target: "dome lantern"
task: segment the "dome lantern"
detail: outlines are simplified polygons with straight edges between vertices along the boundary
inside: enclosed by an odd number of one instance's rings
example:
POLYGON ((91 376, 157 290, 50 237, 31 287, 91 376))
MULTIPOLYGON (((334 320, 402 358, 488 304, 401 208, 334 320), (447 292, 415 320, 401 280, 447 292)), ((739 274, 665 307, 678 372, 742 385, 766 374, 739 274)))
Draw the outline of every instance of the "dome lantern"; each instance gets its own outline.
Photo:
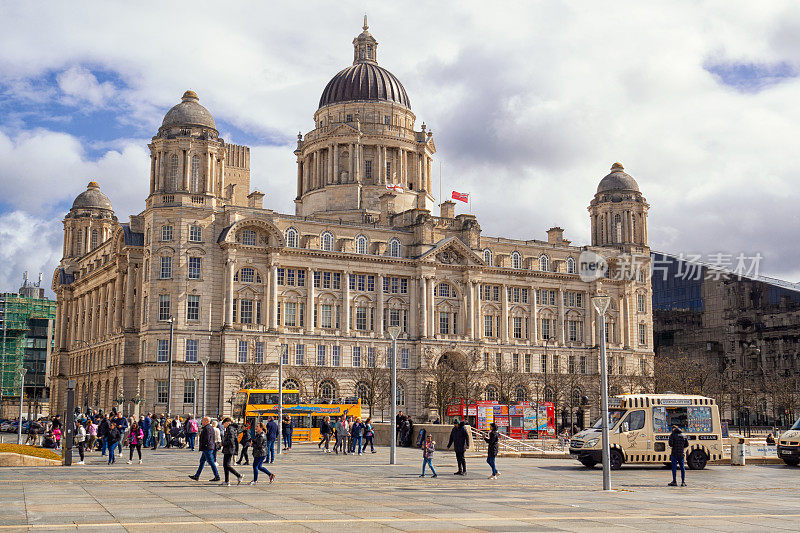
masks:
POLYGON ((162 124, 162 128, 174 126, 187 126, 185 127, 198 126, 208 128, 216 131, 216 125, 213 117, 209 111, 199 103, 198 95, 193 90, 186 90, 182 97, 182 101, 170 109, 164 117, 162 124))

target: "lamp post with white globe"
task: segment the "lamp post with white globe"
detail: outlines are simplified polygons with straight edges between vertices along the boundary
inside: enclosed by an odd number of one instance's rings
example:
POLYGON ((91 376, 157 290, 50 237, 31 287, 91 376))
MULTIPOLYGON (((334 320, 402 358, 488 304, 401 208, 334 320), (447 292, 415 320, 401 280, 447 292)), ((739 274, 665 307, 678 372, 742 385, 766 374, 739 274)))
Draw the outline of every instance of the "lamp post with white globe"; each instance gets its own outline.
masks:
POLYGON ((599 294, 591 298, 593 305, 600 317, 601 328, 600 343, 601 387, 601 409, 602 431, 602 456, 603 478, 603 490, 607 491, 611 490, 610 481, 610 453, 609 430, 608 394, 606 344, 605 337, 606 333, 605 326, 605 314, 610 304, 611 296, 599 294))

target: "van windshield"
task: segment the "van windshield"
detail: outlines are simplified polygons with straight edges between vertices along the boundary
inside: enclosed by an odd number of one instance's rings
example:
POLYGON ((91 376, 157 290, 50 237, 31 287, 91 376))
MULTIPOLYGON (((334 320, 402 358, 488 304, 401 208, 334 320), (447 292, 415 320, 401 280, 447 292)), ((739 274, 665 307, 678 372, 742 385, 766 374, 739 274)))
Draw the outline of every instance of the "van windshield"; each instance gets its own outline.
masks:
MULTIPOLYGON (((626 412, 626 410, 618 409, 609 409, 609 430, 613 429, 626 412)), ((593 429, 602 429, 602 418, 598 418, 592 426, 593 429)))
POLYGON ((800 430, 800 418, 798 418, 798 419, 790 429, 791 430, 800 430))

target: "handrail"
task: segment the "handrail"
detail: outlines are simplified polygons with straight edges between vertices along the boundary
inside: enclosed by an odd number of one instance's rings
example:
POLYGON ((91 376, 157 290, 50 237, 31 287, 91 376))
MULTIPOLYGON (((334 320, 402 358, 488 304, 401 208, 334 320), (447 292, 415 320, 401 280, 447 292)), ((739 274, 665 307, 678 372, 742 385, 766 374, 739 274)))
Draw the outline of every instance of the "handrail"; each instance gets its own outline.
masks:
MULTIPOLYGON (((522 440, 512 438, 504 434, 498 433, 498 450, 516 452, 545 452, 544 448, 537 447, 522 440)), ((487 446, 484 438, 488 438, 488 432, 469 426, 473 434, 473 441, 475 444, 475 449, 482 451, 486 450, 487 446)))

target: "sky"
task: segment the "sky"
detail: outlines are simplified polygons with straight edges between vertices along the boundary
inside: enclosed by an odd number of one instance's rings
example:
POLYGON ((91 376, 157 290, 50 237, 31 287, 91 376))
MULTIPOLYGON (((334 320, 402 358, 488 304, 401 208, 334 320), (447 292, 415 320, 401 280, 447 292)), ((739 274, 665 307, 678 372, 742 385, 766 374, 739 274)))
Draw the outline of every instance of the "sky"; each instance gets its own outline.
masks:
POLYGON ((329 78, 352 63, 352 42, 368 13, 370 31, 378 41, 378 61, 403 81, 418 121, 433 130, 445 197, 453 190, 469 193, 484 235, 543 240, 549 227, 560 225, 574 245, 589 243, 588 206, 599 182, 617 160, 634 176, 651 207, 647 231, 653 250, 713 257, 759 256, 758 273, 800 282, 798 139, 800 135, 800 3, 789 1, 631 1, 427 2, 420 4, 357 1, 319 2, 25 2, 0 0, 0 231, 0 291, 17 290, 26 269, 34 279, 42 271, 47 288, 61 256, 62 219, 90 179, 98 181, 122 222, 143 210, 149 184, 149 142, 166 112, 190 88, 213 115, 224 140, 251 146, 251 187, 265 192, 264 207, 292 214, 296 175, 294 151, 297 133, 311 131, 319 97, 329 78))

